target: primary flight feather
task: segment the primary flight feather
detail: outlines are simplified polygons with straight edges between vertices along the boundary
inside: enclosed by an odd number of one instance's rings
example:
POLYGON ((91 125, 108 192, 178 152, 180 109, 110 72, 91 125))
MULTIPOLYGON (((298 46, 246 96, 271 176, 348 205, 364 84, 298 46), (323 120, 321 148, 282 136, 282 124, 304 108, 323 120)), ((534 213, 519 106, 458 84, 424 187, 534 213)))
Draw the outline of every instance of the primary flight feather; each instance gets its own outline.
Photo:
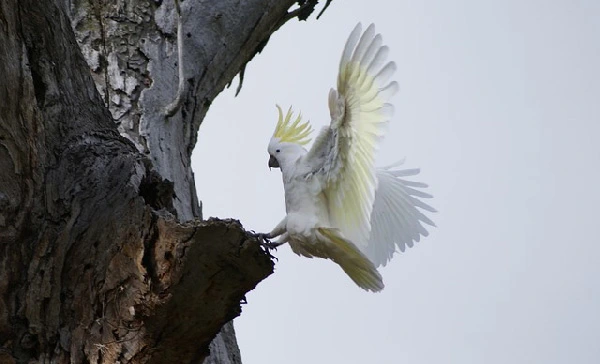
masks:
POLYGON ((390 79, 396 68, 393 62, 386 62, 388 48, 382 45, 382 38, 371 24, 363 33, 360 22, 350 34, 343 51, 339 67, 337 90, 331 89, 329 95, 330 125, 323 128, 308 152, 303 146, 309 143, 312 129, 308 122, 303 122, 300 115, 294 118, 291 109, 284 115, 278 105, 279 119, 268 149, 270 155, 269 166, 281 169, 285 191, 286 217, 269 233, 260 235, 269 239, 279 237, 273 245, 289 243, 292 250, 298 255, 331 259, 339 265, 357 285, 366 290, 379 291, 384 287, 381 276, 375 267, 387 264, 398 247, 402 252, 428 233, 422 224, 435 225, 422 211, 436 211, 419 199, 432 197, 417 189, 427 187, 424 183, 410 181, 402 178, 418 174, 416 169, 403 170, 396 168, 402 163, 378 169, 374 165, 375 155, 393 113, 393 106, 387 102, 398 91, 398 84, 390 79))

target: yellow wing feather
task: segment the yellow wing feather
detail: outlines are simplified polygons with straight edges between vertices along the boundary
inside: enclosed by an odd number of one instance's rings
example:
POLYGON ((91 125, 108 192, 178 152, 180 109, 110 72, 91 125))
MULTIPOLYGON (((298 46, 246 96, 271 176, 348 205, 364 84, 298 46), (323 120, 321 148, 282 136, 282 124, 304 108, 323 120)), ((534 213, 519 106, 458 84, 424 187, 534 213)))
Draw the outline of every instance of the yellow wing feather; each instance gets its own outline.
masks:
POLYGON ((386 126, 393 112, 393 107, 387 102, 398 89, 397 82, 387 82, 395 69, 393 61, 382 66, 387 55, 387 47, 381 45, 382 40, 380 35, 375 33, 374 26, 370 25, 361 36, 361 26, 359 23, 351 34, 347 42, 341 59, 337 84, 337 91, 331 90, 329 103, 332 120, 330 128, 338 134, 337 156, 339 168, 329 176, 329 183, 324 192, 328 199, 331 226, 338 228, 345 237, 361 248, 367 246, 370 230, 370 216, 372 211, 377 181, 374 163, 375 155, 386 126))

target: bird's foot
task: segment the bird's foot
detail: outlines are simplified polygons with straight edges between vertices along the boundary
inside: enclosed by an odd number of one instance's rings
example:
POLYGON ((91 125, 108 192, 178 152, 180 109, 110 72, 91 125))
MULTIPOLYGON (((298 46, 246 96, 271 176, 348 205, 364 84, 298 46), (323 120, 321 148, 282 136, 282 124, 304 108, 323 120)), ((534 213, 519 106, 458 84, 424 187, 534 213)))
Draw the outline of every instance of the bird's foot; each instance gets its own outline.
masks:
POLYGON ((278 246, 282 245, 282 243, 273 242, 269 239, 271 238, 269 234, 267 233, 255 233, 253 230, 252 233, 253 237, 257 239, 259 241, 260 245, 268 249, 269 250, 273 249, 276 250, 278 246))
POLYGON ((255 233, 253 230, 251 233, 253 237, 257 239, 260 245, 265 248, 264 250, 271 259, 279 260, 277 258, 270 253, 271 251, 272 250, 276 250, 278 246, 282 245, 283 243, 272 242, 270 234, 266 233, 255 233))
POLYGON ((259 241, 260 244, 261 242, 261 245, 266 242, 270 242, 270 237, 268 233, 256 233, 255 231, 251 230, 250 231, 250 235, 259 241))
POLYGON ((271 242, 270 240, 266 239, 264 240, 266 241, 261 242, 261 245, 269 249, 277 250, 278 247, 284 243, 271 242))

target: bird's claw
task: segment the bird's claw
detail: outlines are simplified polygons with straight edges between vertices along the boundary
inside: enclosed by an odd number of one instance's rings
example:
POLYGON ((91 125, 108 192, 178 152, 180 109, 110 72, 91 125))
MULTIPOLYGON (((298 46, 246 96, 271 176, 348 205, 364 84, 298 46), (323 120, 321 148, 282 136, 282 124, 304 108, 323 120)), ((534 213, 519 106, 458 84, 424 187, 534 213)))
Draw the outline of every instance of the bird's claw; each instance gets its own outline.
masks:
POLYGON ((262 243, 261 241, 261 245, 269 249, 277 250, 277 246, 278 248, 281 244, 282 243, 272 242, 266 238, 262 243))
POLYGON ((258 240, 261 244, 265 242, 270 242, 269 238, 269 234, 263 233, 257 233, 252 230, 251 229, 250 234, 251 236, 258 240))
POLYGON ((276 250, 279 245, 280 247, 281 243, 271 242, 269 234, 265 233, 255 233, 253 230, 251 233, 254 238, 256 238, 261 246, 266 248, 266 251, 271 257, 277 259, 268 252, 271 250, 276 250))
POLYGON ((256 239, 259 241, 260 245, 267 247, 267 248, 272 249, 276 248, 276 247, 281 244, 274 243, 270 241, 270 237, 268 233, 257 233, 253 231, 251 231, 251 235, 256 239))

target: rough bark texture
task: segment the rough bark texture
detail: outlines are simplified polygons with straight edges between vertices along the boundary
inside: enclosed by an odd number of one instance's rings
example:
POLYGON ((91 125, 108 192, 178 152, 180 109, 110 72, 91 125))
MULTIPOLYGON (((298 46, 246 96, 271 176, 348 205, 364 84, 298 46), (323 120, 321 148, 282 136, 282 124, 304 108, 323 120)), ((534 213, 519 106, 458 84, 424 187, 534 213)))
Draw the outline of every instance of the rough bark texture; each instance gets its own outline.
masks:
POLYGON ((181 4, 184 23, 187 90, 181 110, 169 119, 161 111, 174 98, 177 87, 176 19, 171 1, 7 0, 0 2, 0 237, 0 363, 52 362, 57 363, 201 363, 208 355, 212 338, 210 363, 240 363, 233 327, 226 323, 239 314, 244 294, 272 272, 273 262, 236 220, 202 220, 189 161, 199 126, 212 100, 266 43, 271 33, 294 16, 307 17, 317 2, 302 2, 298 10, 288 13, 292 0, 207 1, 187 0, 181 4))

